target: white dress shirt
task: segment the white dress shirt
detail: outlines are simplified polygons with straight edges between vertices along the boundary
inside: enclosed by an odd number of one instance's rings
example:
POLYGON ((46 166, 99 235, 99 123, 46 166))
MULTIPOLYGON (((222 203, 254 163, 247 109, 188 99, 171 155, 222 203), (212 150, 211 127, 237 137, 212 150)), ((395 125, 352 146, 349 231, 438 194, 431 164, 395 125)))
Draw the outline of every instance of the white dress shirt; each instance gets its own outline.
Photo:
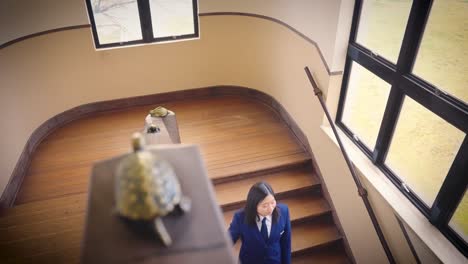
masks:
MULTIPOLYGON (((272 220, 272 215, 268 215, 267 217, 266 215, 266 225, 268 234, 268 238, 270 235, 272 220)), ((262 221, 264 217, 259 215, 256 222, 259 230, 261 232, 262 221)))

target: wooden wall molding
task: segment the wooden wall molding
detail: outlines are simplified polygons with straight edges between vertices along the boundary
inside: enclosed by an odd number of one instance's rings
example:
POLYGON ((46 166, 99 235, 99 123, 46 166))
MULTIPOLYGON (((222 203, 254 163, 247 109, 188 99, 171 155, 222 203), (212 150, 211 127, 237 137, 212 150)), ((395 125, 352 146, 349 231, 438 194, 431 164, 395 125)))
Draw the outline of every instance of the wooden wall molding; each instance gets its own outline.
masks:
POLYGON ((84 28, 90 28, 90 24, 85 24, 81 25, 70 26, 58 28, 48 30, 26 35, 1 44, 0 45, 0 50, 16 43, 32 38, 44 35, 58 32, 84 28))
POLYGON ((278 24, 287 28, 296 34, 309 43, 315 46, 325 67, 327 72, 330 76, 333 75, 339 75, 343 74, 343 71, 331 71, 325 59, 321 50, 316 42, 292 26, 279 19, 273 17, 262 15, 250 13, 240 12, 209 12, 205 13, 200 13, 199 16, 242 16, 253 17, 267 20, 278 24))
MULTIPOLYGON (((276 18, 252 13, 240 12, 206 12, 204 13, 199 13, 199 17, 206 16, 240 16, 253 17, 270 21, 278 24, 287 28, 296 34, 309 43, 316 47, 320 56, 321 60, 325 67, 327 72, 330 76, 335 75, 339 75, 343 74, 343 71, 331 71, 326 61, 320 48, 316 42, 302 33, 298 30, 292 26, 276 18)), ((79 29, 85 28, 89 28, 92 26, 89 24, 78 25, 58 28, 53 29, 39 32, 20 37, 7 42, 0 45, 0 50, 5 48, 16 43, 32 38, 44 35, 58 32, 63 31, 79 29)))

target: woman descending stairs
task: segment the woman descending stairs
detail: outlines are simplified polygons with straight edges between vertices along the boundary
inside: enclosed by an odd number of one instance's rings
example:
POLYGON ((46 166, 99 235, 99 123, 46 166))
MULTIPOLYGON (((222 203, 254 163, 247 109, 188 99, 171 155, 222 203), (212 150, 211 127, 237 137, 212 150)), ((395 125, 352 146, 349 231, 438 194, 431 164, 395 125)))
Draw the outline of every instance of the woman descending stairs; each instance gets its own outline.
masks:
MULTIPOLYGON (((287 126, 272 109, 258 101, 234 96, 225 96, 172 102, 164 105, 177 114, 182 143, 192 143, 200 145, 209 175, 213 182, 217 200, 223 211, 227 229, 235 211, 244 206, 246 194, 253 183, 263 180, 271 183, 279 202, 288 204, 291 213, 293 263, 351 263, 345 253, 343 239, 332 218, 332 209, 322 194, 322 185, 314 170, 310 156, 300 145, 287 126)), ((0 263, 77 263, 79 259, 87 197, 88 179, 93 162, 117 156, 129 151, 128 143, 130 134, 141 129, 144 117, 153 106, 129 108, 118 112, 100 114, 73 122, 59 129, 45 139, 33 155, 30 167, 19 192, 14 207, 4 211, 0 217, 0 263)), ((234 249, 238 252, 240 240, 234 249)))

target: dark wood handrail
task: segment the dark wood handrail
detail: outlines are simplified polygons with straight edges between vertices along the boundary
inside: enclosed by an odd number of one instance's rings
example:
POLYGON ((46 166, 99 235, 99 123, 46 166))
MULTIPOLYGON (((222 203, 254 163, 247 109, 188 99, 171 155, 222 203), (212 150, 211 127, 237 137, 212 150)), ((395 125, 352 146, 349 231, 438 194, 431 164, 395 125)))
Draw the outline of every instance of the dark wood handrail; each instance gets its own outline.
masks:
POLYGON ((317 96, 329 122, 340 148, 343 155, 357 187, 359 196, 361 196, 374 227, 388 259, 391 264, 395 264, 396 263, 388 244, 384 236, 371 205, 367 196, 368 196, 367 190, 364 188, 352 165, 348 155, 343 145, 335 127, 334 123, 331 118, 328 110, 323 100, 323 96, 322 92, 319 88, 312 75, 307 65, 304 69, 314 90, 314 94, 317 96))

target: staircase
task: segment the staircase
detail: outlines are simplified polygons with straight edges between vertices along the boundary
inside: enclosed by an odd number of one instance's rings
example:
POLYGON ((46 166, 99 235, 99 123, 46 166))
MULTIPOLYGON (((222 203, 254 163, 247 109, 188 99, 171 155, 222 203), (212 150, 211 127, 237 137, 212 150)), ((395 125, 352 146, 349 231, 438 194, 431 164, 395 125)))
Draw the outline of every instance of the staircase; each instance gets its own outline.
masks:
MULTIPOLYGON (((332 216, 332 209, 322 194, 322 185, 313 168, 310 156, 299 144, 288 128, 273 110, 257 101, 235 96, 178 101, 164 105, 177 113, 182 142, 200 145, 209 175, 214 185, 218 202, 223 210, 226 228, 229 224, 235 211, 244 206, 247 193, 252 184, 261 180, 269 182, 275 191, 277 200, 289 206, 291 215, 293 263, 351 263, 344 250, 343 238, 334 223, 332 216)), ((42 142, 33 157, 31 165, 20 190, 14 207, 7 210, 0 215, 0 263, 78 263, 86 208, 88 179, 92 164, 98 160, 106 159, 129 151, 129 134, 142 128, 144 116, 152 106, 130 108, 122 111, 98 115, 74 122, 59 129, 42 142)), ((239 251, 240 240, 234 250, 239 251)))
MULTIPOLYGON (((321 193, 321 184, 312 167, 310 157, 304 153, 297 153, 274 158, 275 162, 264 160, 247 166, 237 165, 242 173, 237 174, 233 173, 214 173, 210 175, 214 184, 217 199, 223 211, 226 229, 228 228, 235 211, 244 206, 247 193, 250 187, 258 181, 265 181, 271 184, 275 192, 278 202, 287 204, 290 210, 292 225, 292 241, 293 263, 350 263, 347 258, 343 246, 342 237, 334 223, 331 214, 332 209, 321 193)), ((235 246, 236 256, 239 251, 241 242, 239 240, 235 246)), ((230 168, 235 172, 235 168, 230 168)))
MULTIPOLYGON (((321 184, 313 168, 310 156, 300 145, 289 129, 270 108, 255 101, 236 98, 222 98, 215 103, 211 101, 212 109, 200 113, 208 118, 197 120, 185 120, 180 118, 180 112, 177 112, 181 131, 182 141, 200 144, 207 166, 209 175, 214 185, 218 202, 223 210, 226 228, 228 228, 233 215, 236 210, 244 206, 248 190, 256 182, 263 180, 271 184, 279 201, 289 205, 292 224, 292 247, 294 263, 350 263, 344 250, 342 237, 332 219, 330 206, 321 193, 321 184), (198 135, 185 135, 185 127, 199 131, 198 135)), ((237 255, 240 247, 240 240, 235 247, 237 255)))

